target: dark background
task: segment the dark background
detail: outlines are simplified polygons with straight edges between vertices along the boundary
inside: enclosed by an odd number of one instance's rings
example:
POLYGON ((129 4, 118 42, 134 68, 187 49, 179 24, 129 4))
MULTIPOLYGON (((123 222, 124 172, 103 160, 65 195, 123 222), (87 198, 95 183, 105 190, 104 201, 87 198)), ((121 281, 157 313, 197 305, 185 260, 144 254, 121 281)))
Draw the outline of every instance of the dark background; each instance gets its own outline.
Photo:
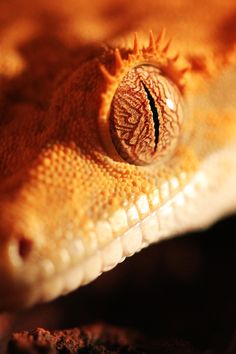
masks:
POLYGON ((70 294, 51 303, 37 306, 32 309, 15 314, 1 314, 0 325, 2 342, 7 339, 11 331, 28 330, 41 326, 51 329, 60 328, 67 328, 101 321, 124 327, 129 327, 137 329, 151 337, 158 338, 176 338, 189 341, 193 346, 207 353, 226 353, 229 348, 231 353, 236 341, 233 337, 236 330, 236 289, 235 274, 236 270, 235 243, 236 217, 231 217, 220 222, 204 232, 191 234, 158 243, 127 259, 113 270, 104 274, 92 283, 70 294))

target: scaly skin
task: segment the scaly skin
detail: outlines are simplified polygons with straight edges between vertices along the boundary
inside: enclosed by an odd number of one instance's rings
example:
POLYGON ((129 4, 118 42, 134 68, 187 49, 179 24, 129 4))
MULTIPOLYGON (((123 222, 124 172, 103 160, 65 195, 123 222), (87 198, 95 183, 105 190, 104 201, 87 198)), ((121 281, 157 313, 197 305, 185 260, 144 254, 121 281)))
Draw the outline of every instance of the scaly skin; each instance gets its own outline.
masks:
POLYGON ((145 15, 141 1, 134 10, 127 2, 107 5, 106 1, 99 1, 97 10, 93 10, 82 1, 79 6, 71 0, 71 7, 66 9, 52 2, 49 14, 57 9, 59 15, 66 14, 63 34, 53 31, 52 38, 61 38, 64 48, 54 49, 60 53, 66 48, 69 54, 54 60, 56 68, 51 65, 47 51, 37 62, 44 67, 36 79, 40 89, 36 90, 30 74, 34 75, 34 68, 28 67, 23 55, 18 49, 19 42, 25 44, 39 32, 36 11, 45 9, 46 3, 35 3, 35 12, 24 15, 20 12, 17 18, 6 16, 6 25, 1 28, 4 37, 0 62, 0 72, 3 76, 1 97, 0 168, 1 181, 0 196, 0 309, 29 306, 35 303, 52 299, 94 279, 102 272, 111 268, 126 257, 155 241, 191 230, 207 227, 219 217, 236 209, 236 197, 234 181, 236 177, 236 105, 234 96, 236 76, 234 39, 221 25, 235 13, 233 2, 224 7, 216 1, 208 4, 209 8, 214 5, 214 13, 209 24, 203 4, 195 5, 194 11, 187 1, 169 5, 145 2, 145 15), (161 161, 144 166, 130 164, 117 157, 106 124, 112 98, 123 76, 132 68, 144 62, 154 64, 177 85, 182 93, 184 105, 184 119, 174 151, 161 161), (166 41, 161 38, 154 43, 152 34, 148 43, 148 31, 151 27, 154 33, 158 34, 165 25, 169 34, 178 36, 170 49, 166 47, 166 41), (107 25, 104 9, 117 12, 118 19, 107 25), (22 74, 22 93, 14 85, 14 80, 22 74), (124 10, 127 17, 119 14, 118 4, 124 10), (142 13, 138 25, 133 17, 142 13), (10 96, 11 86, 18 97, 10 96), (138 31, 138 40, 134 40, 134 30, 138 31), (85 11, 85 16, 78 11, 77 6, 85 11), (72 41, 76 36, 81 45, 72 41), (180 54, 180 59, 175 59, 176 52, 180 54), (48 79, 51 69, 52 83, 48 79))

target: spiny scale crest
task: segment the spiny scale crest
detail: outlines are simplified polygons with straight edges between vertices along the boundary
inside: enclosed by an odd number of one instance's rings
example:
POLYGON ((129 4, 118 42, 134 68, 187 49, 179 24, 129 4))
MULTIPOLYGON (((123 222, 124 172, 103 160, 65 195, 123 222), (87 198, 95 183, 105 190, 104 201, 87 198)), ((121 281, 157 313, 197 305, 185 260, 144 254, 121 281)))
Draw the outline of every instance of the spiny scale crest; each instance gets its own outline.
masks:
MULTIPOLYGON (((176 85, 181 93, 183 86, 183 77, 187 71, 185 67, 179 65, 179 54, 175 53, 170 53, 170 46, 171 40, 165 40, 165 29, 155 38, 152 31, 149 32, 149 42, 147 46, 142 46, 136 33, 134 34, 133 49, 122 49, 115 48, 113 51, 113 64, 111 67, 110 52, 108 62, 109 70, 102 64, 100 65, 101 71, 105 79, 106 85, 105 90, 101 96, 101 101, 100 110, 98 118, 98 122, 101 139, 105 149, 114 160, 123 162, 127 158, 121 159, 121 153, 117 153, 119 143, 115 149, 114 144, 114 139, 121 140, 113 135, 113 142, 110 134, 112 128, 114 134, 117 125, 121 130, 122 122, 116 124, 111 128, 109 118, 113 106, 112 102, 118 91, 121 83, 124 89, 124 80, 131 76, 135 73, 139 76, 138 72, 139 68, 143 67, 142 72, 144 83, 147 75, 151 82, 155 82, 157 76, 159 76, 159 83, 169 87, 168 92, 172 92, 176 85), (175 84, 171 87, 171 81, 175 84), (153 81, 149 77, 153 76, 153 81), (154 70, 155 74, 151 71, 154 70)), ((160 151, 154 147, 151 154, 147 154, 141 158, 131 158, 128 160, 138 164, 144 164, 149 163, 154 160, 154 155, 160 157, 160 151), (159 154, 153 153, 154 149, 159 154)), ((178 117, 182 117, 182 113, 176 112, 178 117)), ((162 149, 163 156, 167 149, 162 149)), ((122 156, 127 156, 126 149, 122 156)), ((152 97, 156 97, 154 91, 152 97)), ((127 92, 130 92, 127 85, 127 92)), ((178 121, 177 126, 181 126, 178 121)), ((146 139, 150 139, 149 134, 146 139)), ((175 98, 179 95, 174 94, 175 98)), ((150 86, 149 90, 153 91, 150 86)), ((146 83, 147 86, 152 85, 146 83)), ((174 143, 169 145, 172 147, 174 143)), ((134 85, 135 80, 132 80, 134 85)), ((129 100, 132 101, 132 96, 129 100)), ((176 139, 171 139, 175 142, 176 139)), ((159 110, 159 115, 161 115, 159 110)))
MULTIPOLYGON (((149 36, 149 45, 141 47, 137 33, 134 34, 133 48, 122 51, 118 48, 114 48, 114 75, 109 71, 104 64, 100 64, 100 69, 106 81, 109 86, 118 85, 122 77, 132 68, 144 63, 151 63, 159 68, 161 72, 172 80, 179 88, 182 93, 185 85, 184 81, 185 75, 190 69, 183 60, 178 53, 171 53, 170 48, 172 42, 172 38, 167 40, 165 38, 165 29, 162 29, 158 36, 155 38, 153 33, 150 29, 149 36)), ((110 91, 110 87, 106 88, 110 91)))

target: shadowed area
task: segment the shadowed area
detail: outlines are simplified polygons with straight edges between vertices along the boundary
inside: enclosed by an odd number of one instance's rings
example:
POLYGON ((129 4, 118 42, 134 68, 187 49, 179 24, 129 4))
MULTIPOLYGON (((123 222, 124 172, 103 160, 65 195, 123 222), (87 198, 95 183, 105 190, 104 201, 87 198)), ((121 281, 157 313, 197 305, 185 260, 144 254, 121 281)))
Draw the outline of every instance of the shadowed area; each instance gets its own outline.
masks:
POLYGON ((70 328, 102 321, 121 327, 127 327, 138 330, 152 339, 169 341, 180 340, 189 342, 202 353, 225 353, 234 354, 235 342, 233 338, 236 327, 236 300, 235 271, 236 267, 235 252, 235 245, 233 231, 236 225, 236 218, 231 218, 219 223, 205 232, 193 234, 163 242, 148 248, 119 265, 111 272, 105 273, 94 282, 65 297, 59 299, 49 304, 37 306, 33 309, 9 315, 1 315, 0 323, 2 323, 1 336, 2 343, 8 338, 11 331, 31 330, 37 327, 43 327, 48 329, 63 328, 70 328))

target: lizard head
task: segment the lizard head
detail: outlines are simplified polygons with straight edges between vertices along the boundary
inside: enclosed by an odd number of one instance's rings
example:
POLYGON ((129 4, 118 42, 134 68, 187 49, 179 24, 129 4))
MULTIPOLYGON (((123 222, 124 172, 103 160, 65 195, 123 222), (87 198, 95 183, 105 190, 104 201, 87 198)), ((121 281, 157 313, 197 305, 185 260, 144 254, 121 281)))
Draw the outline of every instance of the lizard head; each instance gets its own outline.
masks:
POLYGON ((93 54, 81 59, 79 67, 69 76, 60 80, 51 100, 48 110, 41 112, 28 107, 24 109, 4 126, 1 135, 1 171, 2 177, 0 211, 0 303, 1 308, 29 306, 38 302, 47 301, 89 282, 127 257, 153 242, 191 230, 206 227, 218 218, 236 208, 236 196, 233 187, 236 174, 235 148, 236 138, 235 103, 232 99, 233 85, 236 78, 236 67, 228 60, 227 69, 210 59, 202 66, 190 59, 184 52, 179 56, 172 52, 162 34, 156 38, 150 33, 149 43, 145 44, 141 39, 127 39, 127 46, 118 49, 118 45, 104 46, 91 50, 93 54))

